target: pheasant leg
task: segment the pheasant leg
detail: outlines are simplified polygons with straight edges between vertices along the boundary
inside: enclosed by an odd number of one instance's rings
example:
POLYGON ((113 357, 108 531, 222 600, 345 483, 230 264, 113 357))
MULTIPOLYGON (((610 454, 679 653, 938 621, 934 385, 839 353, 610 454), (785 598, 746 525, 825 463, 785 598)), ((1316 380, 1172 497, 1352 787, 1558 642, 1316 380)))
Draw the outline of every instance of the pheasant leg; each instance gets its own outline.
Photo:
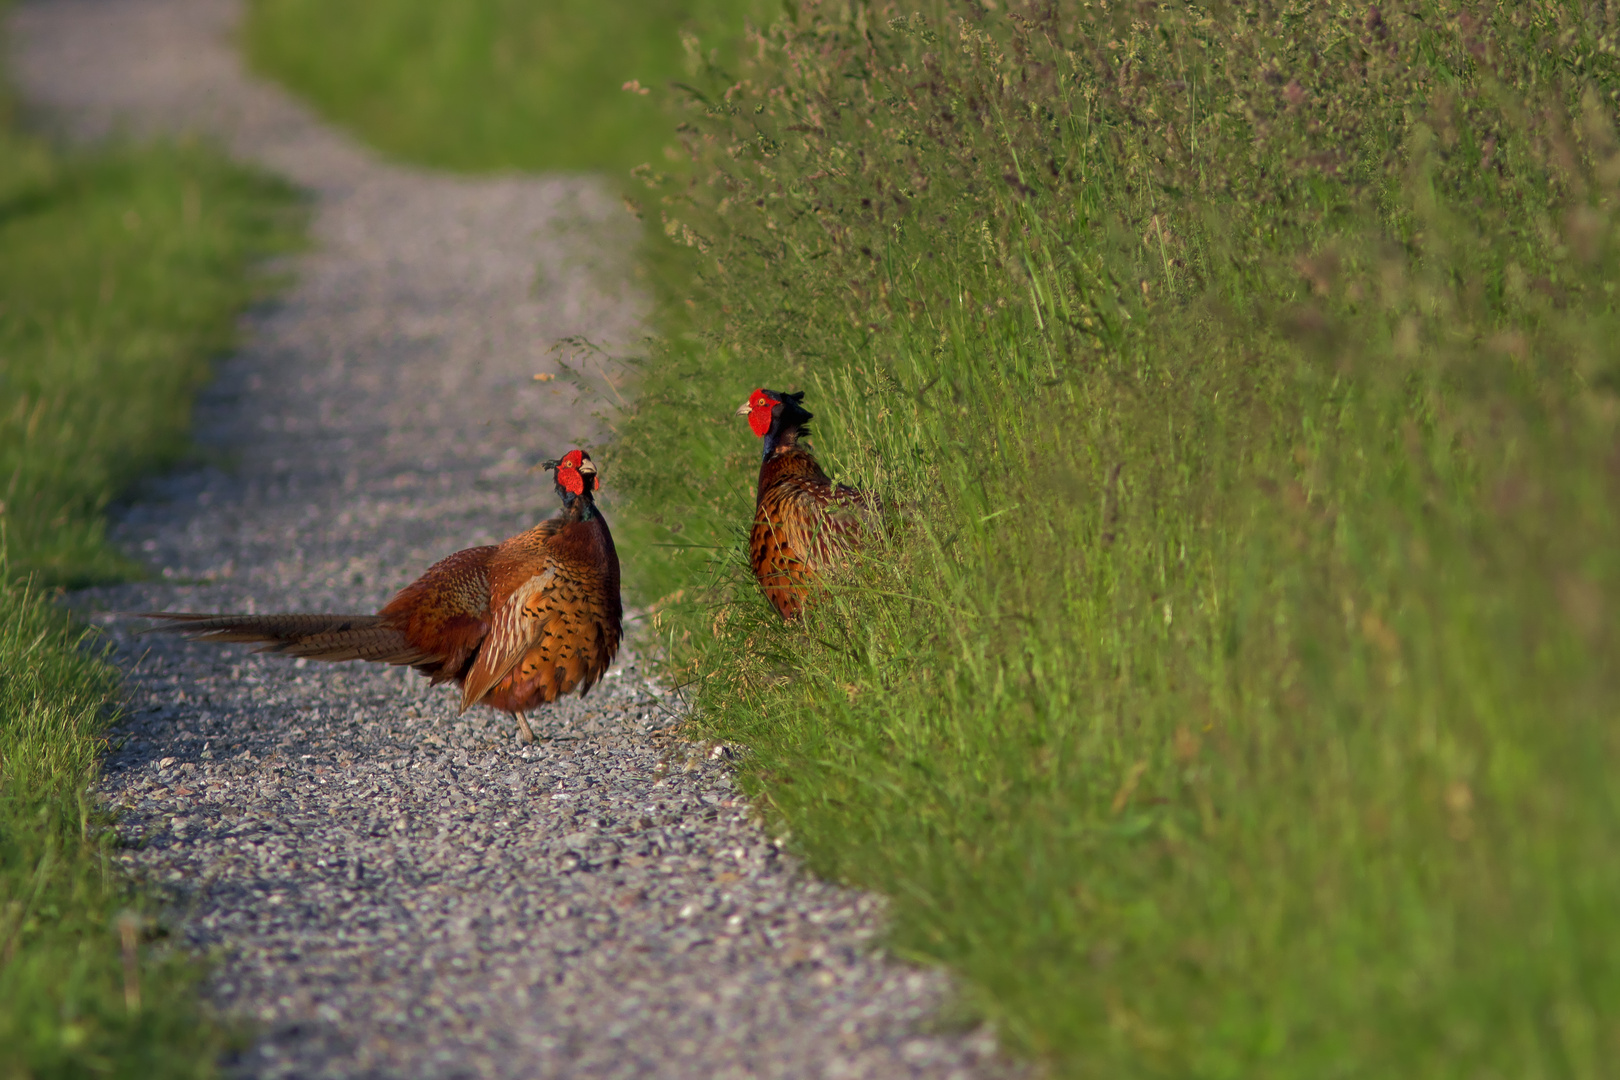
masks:
POLYGON ((520 728, 519 741, 524 744, 531 744, 535 742, 535 737, 524 713, 520 712, 514 714, 520 728))

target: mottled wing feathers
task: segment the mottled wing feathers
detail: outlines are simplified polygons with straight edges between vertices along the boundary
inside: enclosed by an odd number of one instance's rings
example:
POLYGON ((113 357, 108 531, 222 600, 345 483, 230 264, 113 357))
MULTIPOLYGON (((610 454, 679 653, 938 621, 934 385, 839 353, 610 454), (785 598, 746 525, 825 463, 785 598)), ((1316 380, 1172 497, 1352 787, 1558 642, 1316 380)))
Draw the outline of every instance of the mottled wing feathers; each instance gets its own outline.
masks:
POLYGON ((755 518, 750 538, 750 561, 765 596, 785 619, 799 615, 810 582, 818 574, 837 564, 859 541, 861 534, 874 526, 877 515, 876 500, 849 486, 834 485, 805 450, 795 447, 781 452, 762 466, 755 518))
POLYGON ((798 477, 786 479, 774 487, 767 501, 772 511, 771 519, 780 521, 787 526, 795 548, 819 569, 835 561, 869 526, 868 515, 869 507, 858 491, 843 485, 819 484, 798 477))
POLYGON ((617 631, 604 616, 599 604, 593 603, 591 583, 563 576, 541 598, 543 610, 530 624, 538 628, 518 662, 508 669, 507 675, 490 693, 488 702, 500 708, 503 701, 536 703, 549 701, 577 687, 583 695, 600 677, 612 661, 618 642, 617 631))
POLYGON ((484 697, 493 686, 507 675, 533 643, 539 640, 553 612, 545 594, 556 577, 556 567, 543 562, 532 568, 534 572, 508 595, 497 599, 492 605, 489 629, 476 658, 465 679, 461 707, 463 711, 484 697))
POLYGON ((488 630, 490 615, 490 563, 499 548, 491 544, 459 551, 435 563, 414 582, 399 592, 381 611, 380 616, 399 628, 407 640, 428 656, 427 661, 413 662, 435 685, 462 676, 488 630))

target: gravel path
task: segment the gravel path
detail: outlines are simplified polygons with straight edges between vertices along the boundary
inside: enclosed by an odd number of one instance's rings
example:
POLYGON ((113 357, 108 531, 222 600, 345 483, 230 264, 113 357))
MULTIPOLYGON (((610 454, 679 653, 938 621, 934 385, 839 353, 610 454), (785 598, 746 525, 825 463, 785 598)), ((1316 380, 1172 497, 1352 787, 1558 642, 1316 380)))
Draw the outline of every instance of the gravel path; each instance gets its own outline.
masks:
MULTIPOLYGON (((120 623, 102 615, 129 669, 133 711, 107 764, 105 797, 122 808, 129 868, 168 890, 182 937, 219 957, 208 992, 260 1033, 232 1069, 252 1077, 955 1077, 1000 1072, 989 1036, 929 1033, 948 989, 944 975, 887 962, 869 946, 882 921, 876 900, 811 879, 747 818, 723 757, 672 735, 677 706, 627 655, 597 691, 535 716, 542 742, 520 748, 508 719, 480 709, 458 720, 453 695, 403 671, 285 661, 167 639, 130 639, 120 623)), ((312 193, 314 251, 295 260, 296 287, 246 321, 244 347, 226 359, 197 407, 197 437, 229 464, 155 480, 115 524, 119 541, 161 567, 164 580, 81 594, 85 610, 372 610, 440 554, 514 533, 555 508, 545 481, 525 467, 598 431, 567 391, 531 378, 557 369, 552 343, 570 334, 611 345, 632 340, 640 307, 627 271, 633 223, 595 182, 571 177, 455 178, 384 163, 241 69, 229 39, 239 10, 229 0, 57 0, 18 7, 11 26, 14 69, 27 95, 70 134, 201 131, 312 193)))

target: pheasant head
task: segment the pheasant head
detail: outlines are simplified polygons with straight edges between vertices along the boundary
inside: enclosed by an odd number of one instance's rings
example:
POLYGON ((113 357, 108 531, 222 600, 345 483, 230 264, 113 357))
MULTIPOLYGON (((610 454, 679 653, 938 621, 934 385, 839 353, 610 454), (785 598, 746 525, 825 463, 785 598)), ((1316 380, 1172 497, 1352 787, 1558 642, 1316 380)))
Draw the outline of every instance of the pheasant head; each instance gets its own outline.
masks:
POLYGON ((783 393, 760 388, 753 391, 748 400, 737 411, 737 415, 747 416, 751 428, 755 434, 763 439, 763 457, 768 459, 779 445, 794 445, 800 435, 808 434, 807 425, 813 415, 802 407, 803 392, 783 393))
POLYGON ((565 506, 571 506, 576 498, 582 497, 589 501, 593 501, 594 492, 600 488, 600 482, 596 468, 587 453, 579 449, 573 449, 559 459, 542 462, 540 468, 555 471, 556 489, 565 506))

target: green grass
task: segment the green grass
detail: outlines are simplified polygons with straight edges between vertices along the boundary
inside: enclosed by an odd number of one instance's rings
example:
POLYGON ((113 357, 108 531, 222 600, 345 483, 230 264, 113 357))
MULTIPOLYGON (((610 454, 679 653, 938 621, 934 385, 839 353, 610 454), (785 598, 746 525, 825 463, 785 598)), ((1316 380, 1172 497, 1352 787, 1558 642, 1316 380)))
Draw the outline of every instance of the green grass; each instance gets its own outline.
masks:
POLYGON ((745 782, 821 872, 892 895, 895 950, 961 971, 967 1012, 995 1019, 1010 1046, 1075 1076, 1611 1076, 1620 1057, 1620 798, 1615 795, 1620 589, 1620 362, 1616 358, 1616 43, 1614 18, 1576 4, 1274 2, 1122 4, 805 4, 734 52, 697 49, 681 161, 661 161, 653 100, 614 95, 624 78, 654 86, 678 71, 671 23, 653 15, 612 38, 600 5, 569 35, 531 32, 553 15, 511 6, 258 1, 247 41, 256 61, 389 152, 452 167, 614 167, 652 160, 644 208, 686 256, 666 279, 665 341, 612 450, 607 482, 634 499, 619 519, 631 588, 658 605, 673 674, 690 687, 703 731, 748 745, 745 782), (732 411, 755 385, 808 389, 823 456, 841 477, 879 489, 895 509, 890 532, 800 626, 782 627, 759 600, 742 559, 758 445, 732 411))
POLYGON ((12 573, 71 587, 126 576, 133 568, 105 544, 101 511, 134 477, 175 461, 185 451, 191 393, 206 378, 210 356, 230 342, 236 315, 263 288, 244 273, 250 258, 287 246, 287 190, 198 147, 156 146, 61 158, 13 137, 0 180, 0 453, 0 489, 12 573))
POLYGON ((621 519, 631 586, 659 604, 673 670, 691 691, 702 731, 746 745, 745 783, 820 871, 893 896, 895 950, 960 970, 967 1007, 1061 1076, 1616 1076, 1620 1023, 1620 397, 1616 25, 1573 5, 1419 3, 1410 12, 1314 2, 984 7, 960 0, 914 15, 877 5, 809 5, 741 50, 748 62, 693 80, 684 180, 649 177, 648 201, 699 268, 695 287, 671 286, 670 330, 604 472, 633 502, 621 519), (744 564, 758 443, 732 411, 754 386, 807 390, 823 458, 839 478, 876 488, 897 508, 889 535, 796 626, 780 625, 758 595, 744 564))
POLYGON ((65 620, 48 595, 15 583, 0 588, 0 859, 0 1077, 105 1076, 137 1078, 213 1076, 215 1058, 227 1044, 227 1032, 196 1002, 196 965, 159 937, 159 924, 126 882, 115 860, 115 842, 88 786, 96 773, 110 708, 118 693, 117 672, 65 620))
POLYGON ((229 342, 235 316, 265 286, 248 274, 252 260, 290 245, 297 207, 287 190, 198 147, 158 146, 63 154, 20 132, 0 99, 0 626, 0 1077, 209 1076, 228 1035, 197 1003, 195 963, 166 944, 149 907, 121 874, 108 819, 89 792, 118 698, 117 672, 65 617, 51 588, 114 580, 139 570, 107 546, 101 514, 107 503, 140 473, 175 461, 184 450, 191 393, 206 375, 208 358, 229 342))
POLYGON ((691 28, 740 27, 745 16, 777 7, 762 0, 555 0, 542 4, 512 0, 471 0, 449 4, 430 0, 253 0, 245 30, 245 50, 253 65, 307 97, 324 115, 391 155, 452 169, 607 170, 617 175, 647 161, 661 161, 671 126, 658 98, 622 89, 632 80, 648 90, 661 90, 701 52, 691 28))

